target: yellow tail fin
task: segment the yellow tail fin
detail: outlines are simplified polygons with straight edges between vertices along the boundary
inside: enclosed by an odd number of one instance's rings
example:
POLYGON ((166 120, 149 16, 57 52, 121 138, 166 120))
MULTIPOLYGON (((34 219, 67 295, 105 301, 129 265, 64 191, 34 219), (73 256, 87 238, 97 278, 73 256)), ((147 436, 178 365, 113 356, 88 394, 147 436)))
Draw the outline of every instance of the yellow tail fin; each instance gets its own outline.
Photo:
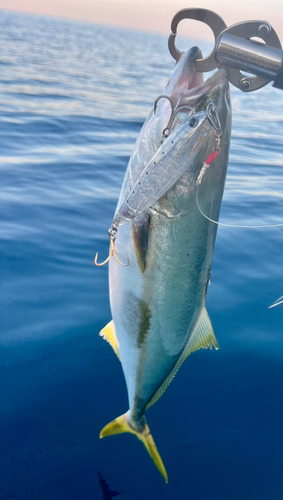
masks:
POLYGON ((142 441, 152 459, 160 472, 164 478, 166 483, 168 482, 168 477, 162 460, 159 454, 156 446, 147 424, 146 423, 143 432, 138 432, 133 429, 129 424, 127 418, 127 413, 119 417, 104 427, 100 433, 100 438, 107 436, 128 432, 137 435, 138 439, 142 441))

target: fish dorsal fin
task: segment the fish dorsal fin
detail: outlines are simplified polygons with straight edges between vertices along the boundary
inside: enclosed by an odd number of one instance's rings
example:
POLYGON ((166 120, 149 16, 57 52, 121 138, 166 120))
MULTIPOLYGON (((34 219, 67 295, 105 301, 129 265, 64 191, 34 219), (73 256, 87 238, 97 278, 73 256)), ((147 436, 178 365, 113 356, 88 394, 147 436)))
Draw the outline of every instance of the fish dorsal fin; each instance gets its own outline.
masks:
POLYGON ((115 327, 114 321, 112 320, 100 331, 99 335, 105 339, 112 347, 114 351, 120 360, 119 348, 119 344, 118 340, 116 336, 115 327))
POLYGON ((205 307, 204 307, 201 312, 198 320, 195 327, 186 344, 179 358, 174 366, 172 370, 166 378, 163 383, 156 392, 148 403, 146 408, 148 409, 151 406, 161 397, 177 373, 180 367, 187 357, 193 352, 201 348, 212 348, 212 345, 214 345, 215 349, 219 349, 219 346, 213 330, 212 325, 205 307))

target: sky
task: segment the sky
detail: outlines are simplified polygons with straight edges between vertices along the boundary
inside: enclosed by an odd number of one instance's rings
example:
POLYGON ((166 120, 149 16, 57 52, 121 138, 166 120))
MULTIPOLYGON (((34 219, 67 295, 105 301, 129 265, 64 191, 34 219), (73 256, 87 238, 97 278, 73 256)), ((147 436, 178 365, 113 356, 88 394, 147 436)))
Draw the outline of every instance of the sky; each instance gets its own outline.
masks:
MULTIPOLYGON (((213 10, 220 15, 228 26, 235 23, 252 19, 269 21, 283 42, 283 0, 201 0, 196 2, 181 0, 0 0, 0 8, 19 11, 31 12, 108 24, 116 25, 157 32, 170 33, 171 20, 176 12, 184 8, 194 7, 205 8, 213 10)), ((182 21, 178 30, 178 34, 188 36, 193 38, 213 40, 213 35, 209 28, 202 24, 192 21, 182 21)))

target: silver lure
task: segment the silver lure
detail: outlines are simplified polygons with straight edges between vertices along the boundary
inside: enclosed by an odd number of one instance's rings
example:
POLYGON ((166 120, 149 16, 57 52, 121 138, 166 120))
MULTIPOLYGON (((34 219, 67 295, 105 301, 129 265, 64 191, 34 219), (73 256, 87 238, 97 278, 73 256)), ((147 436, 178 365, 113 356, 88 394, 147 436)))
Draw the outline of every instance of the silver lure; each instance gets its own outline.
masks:
POLYGON ((139 135, 127 169, 114 219, 119 229, 116 236, 115 249, 118 259, 128 253, 131 265, 123 268, 114 258, 109 261, 110 300, 113 319, 100 333, 108 340, 121 360, 127 386, 129 402, 129 411, 106 426, 101 432, 100 437, 130 431, 142 441, 166 481, 167 474, 145 419, 145 412, 163 393, 188 355, 195 350, 218 345, 205 306, 205 301, 217 230, 217 226, 203 217, 196 204, 196 183, 204 163, 215 147, 215 129, 207 118, 207 108, 212 105, 219 119, 222 131, 219 154, 205 174, 198 188, 202 206, 211 219, 218 220, 226 176, 231 132, 231 113, 229 87, 225 71, 220 70, 204 83, 200 81, 201 75, 195 72, 194 63, 200 53, 197 48, 193 48, 181 57, 163 94, 169 97, 158 100, 155 111, 150 114, 139 135))

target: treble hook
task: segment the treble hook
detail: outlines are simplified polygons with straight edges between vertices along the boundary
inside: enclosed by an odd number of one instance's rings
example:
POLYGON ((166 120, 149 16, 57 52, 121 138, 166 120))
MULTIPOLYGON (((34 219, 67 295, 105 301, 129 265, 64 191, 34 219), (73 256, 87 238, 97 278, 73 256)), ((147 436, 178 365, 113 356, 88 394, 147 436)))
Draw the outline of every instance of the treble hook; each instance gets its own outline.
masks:
POLYGON ((115 242, 118 228, 117 224, 113 223, 108 231, 110 242, 110 250, 108 258, 104 261, 105 262, 99 263, 97 262, 98 256, 98 251, 94 260, 95 265, 100 267, 101 266, 105 265, 110 260, 111 256, 115 256, 114 257, 118 263, 124 267, 128 267, 130 263, 128 255, 127 258, 128 264, 123 264, 118 258, 115 251, 115 242))

